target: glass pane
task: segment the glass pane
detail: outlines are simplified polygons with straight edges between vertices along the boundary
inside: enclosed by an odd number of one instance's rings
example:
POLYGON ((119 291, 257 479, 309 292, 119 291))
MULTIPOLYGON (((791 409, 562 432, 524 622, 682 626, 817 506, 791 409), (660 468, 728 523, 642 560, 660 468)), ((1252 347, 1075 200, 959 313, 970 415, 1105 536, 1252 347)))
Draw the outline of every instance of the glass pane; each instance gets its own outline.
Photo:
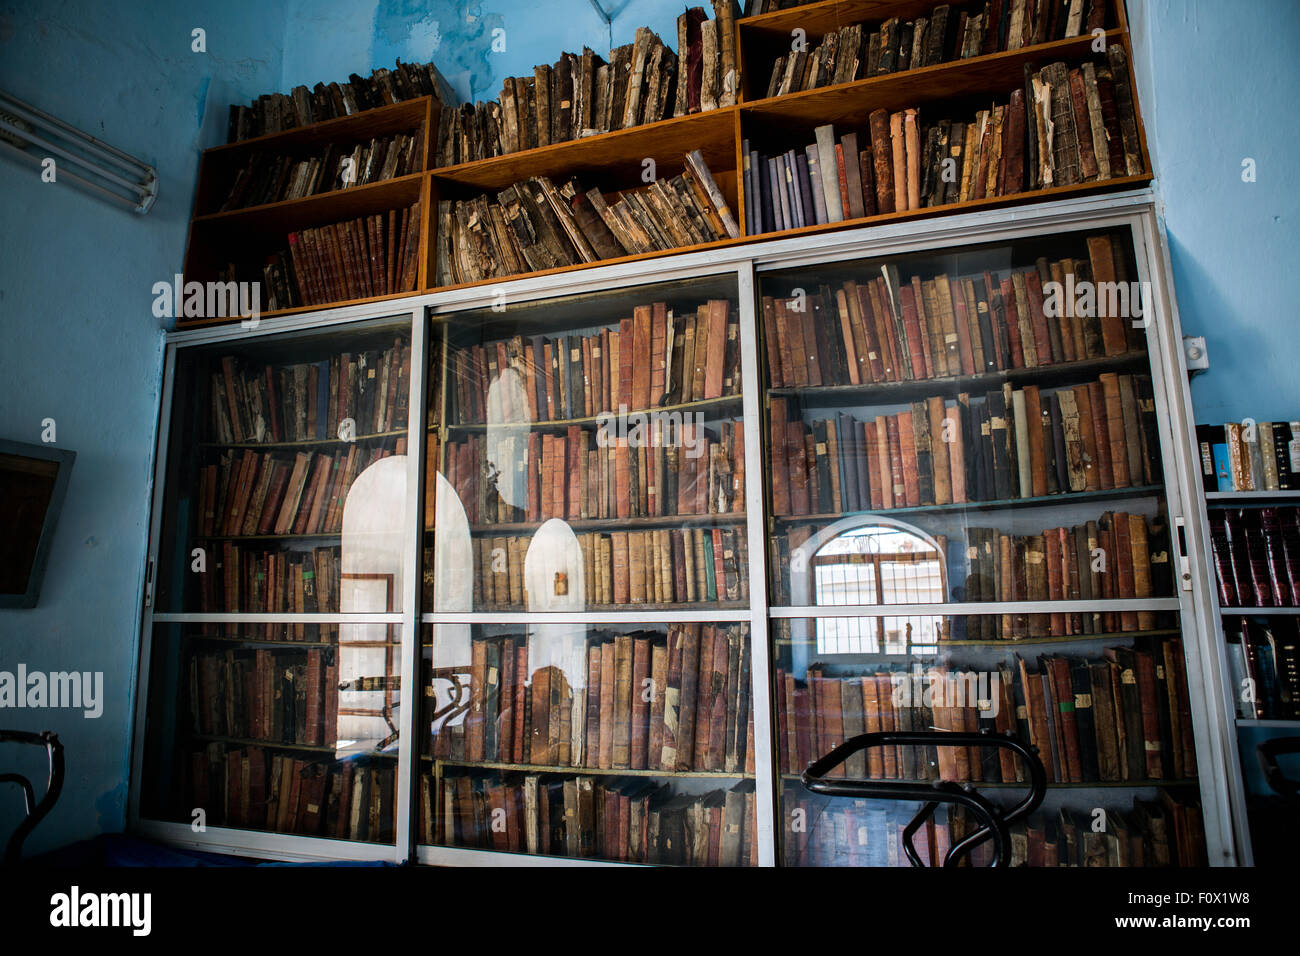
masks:
POLYGON ((739 320, 734 275, 523 304, 437 317, 432 327, 436 413, 428 436, 424 607, 441 611, 489 610, 574 611, 620 607, 743 607, 748 604, 747 547, 744 523, 744 442, 739 369, 739 320))
POLYGON ((942 587, 941 600, 964 601, 1171 596, 1158 417, 1146 348, 1146 291, 1140 284, 1126 231, 1055 236, 764 273, 759 294, 765 358, 772 603, 779 605, 911 602, 942 587), (895 539, 891 525, 909 536, 895 539))
POLYGON ((544 623, 527 625, 426 625, 424 726, 429 735, 423 750, 421 838, 427 844, 621 861, 681 865, 756 865, 753 732, 749 628, 743 624, 699 624, 592 626, 544 623))
POLYGON ((168 465, 156 609, 160 611, 241 612, 378 612, 399 610, 403 573, 407 427, 409 414, 410 317, 326 330, 233 340, 178 350, 168 465))
MULTIPOLYGON (((875 797, 831 797, 811 792, 800 782, 799 771, 843 741, 864 733, 917 730, 1013 733, 1037 749, 1049 783, 1046 800, 1036 813, 1012 828, 1013 865, 1205 865, 1189 696, 1177 620, 1137 637, 1113 634, 1008 641, 944 637, 961 631, 960 621, 935 615, 909 618, 798 618, 772 621, 783 860, 790 865, 908 866, 900 833, 921 805, 875 797)), ((966 781, 1006 809, 1019 800, 1028 778, 1022 761, 1006 749, 935 745, 883 745, 859 752, 828 774, 845 780, 966 781)), ((920 830, 914 845, 929 865, 975 827, 967 811, 945 804, 920 830)), ((992 850, 986 841, 968 862, 987 865, 992 850)))
POLYGON ((141 810, 146 818, 219 826, 388 843, 394 841, 395 778, 399 745, 401 627, 388 624, 276 624, 163 624, 155 625, 141 810))

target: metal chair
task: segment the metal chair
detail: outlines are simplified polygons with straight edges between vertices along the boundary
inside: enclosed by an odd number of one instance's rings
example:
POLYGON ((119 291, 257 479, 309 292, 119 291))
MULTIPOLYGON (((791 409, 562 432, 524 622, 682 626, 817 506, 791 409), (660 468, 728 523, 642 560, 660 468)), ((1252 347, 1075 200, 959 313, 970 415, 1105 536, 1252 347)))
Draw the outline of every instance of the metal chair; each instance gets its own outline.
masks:
POLYGON ((901 731, 869 733, 853 737, 810 765, 801 775, 802 784, 812 792, 834 796, 901 801, 918 801, 924 804, 903 831, 903 847, 912 867, 925 867, 912 843, 915 834, 941 803, 957 804, 969 810, 982 825, 950 848, 941 865, 955 866, 978 845, 993 838, 993 867, 1010 866, 1010 825, 1032 813, 1042 802, 1046 789, 1045 769, 1035 750, 1013 734, 995 735, 988 732, 901 731), (825 775, 857 752, 871 748, 896 745, 917 746, 971 746, 1009 749, 1024 761, 1029 771, 1029 793, 1007 812, 991 802, 972 785, 948 781, 920 782, 837 779, 827 779, 825 775))
POLYGON ((29 779, 19 773, 0 773, 0 783, 17 782, 24 792, 26 816, 13 833, 6 846, 3 861, 8 866, 19 862, 24 841, 40 822, 50 813, 62 790, 65 773, 63 746, 55 733, 47 731, 37 733, 13 730, 0 730, 0 743, 21 743, 45 747, 49 766, 49 775, 46 792, 38 803, 35 799, 34 789, 29 779))

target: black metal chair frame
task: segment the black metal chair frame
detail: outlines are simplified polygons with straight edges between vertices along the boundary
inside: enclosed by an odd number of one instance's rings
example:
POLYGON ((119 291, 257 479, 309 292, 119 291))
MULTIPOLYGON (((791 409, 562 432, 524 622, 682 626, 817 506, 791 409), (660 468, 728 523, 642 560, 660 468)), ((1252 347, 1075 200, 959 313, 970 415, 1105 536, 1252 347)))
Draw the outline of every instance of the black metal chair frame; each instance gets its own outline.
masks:
POLYGON ((1270 787, 1281 796, 1293 799, 1300 798, 1300 782, 1287 777, 1280 766, 1277 758, 1281 755, 1300 753, 1300 736, 1288 736, 1267 739, 1258 743, 1256 750, 1262 771, 1270 787))
POLYGON ((65 775, 63 746, 55 733, 48 731, 38 733, 12 730, 0 730, 0 743, 18 743, 40 746, 45 748, 49 765, 49 775, 45 794, 38 803, 35 798, 34 788, 29 778, 17 773, 0 773, 0 783, 18 783, 24 793, 26 816, 11 835, 6 847, 3 860, 5 866, 19 863, 23 844, 28 836, 51 811, 61 793, 65 775))
POLYGON ((813 792, 826 795, 885 800, 922 802, 922 806, 903 831, 903 847, 912 867, 925 867, 913 845, 913 836, 942 803, 959 805, 969 810, 981 824, 978 829, 949 848, 942 865, 955 866, 978 845, 993 838, 993 867, 1010 866, 1010 825, 1032 813, 1042 803, 1046 789, 1045 769, 1034 748, 1010 733, 1003 734, 932 731, 871 732, 853 737, 808 766, 801 776, 802 784, 813 792), (827 774, 855 754, 868 748, 899 745, 909 746, 988 747, 1008 749, 1022 759, 1029 770, 1028 793, 1008 811, 991 802, 972 785, 946 781, 929 783, 827 778, 827 774))

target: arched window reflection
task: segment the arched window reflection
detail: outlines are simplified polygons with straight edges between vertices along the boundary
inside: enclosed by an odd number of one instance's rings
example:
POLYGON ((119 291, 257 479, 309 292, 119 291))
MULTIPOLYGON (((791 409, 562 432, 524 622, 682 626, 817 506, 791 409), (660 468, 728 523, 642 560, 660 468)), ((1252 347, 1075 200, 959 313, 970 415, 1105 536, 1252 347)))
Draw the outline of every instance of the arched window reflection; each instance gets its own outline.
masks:
POLYGON ((486 457, 488 472, 484 477, 490 487, 494 487, 503 505, 523 512, 527 507, 528 485, 528 460, 529 410, 522 376, 515 367, 509 366, 498 373, 489 386, 487 398, 486 457))
MULTIPOLYGON (((795 603, 821 606, 878 605, 944 603, 946 592, 946 572, 942 544, 919 530, 891 519, 875 518, 868 524, 855 524, 860 518, 834 524, 813 537, 791 555, 791 579, 795 603)), ((885 653, 894 654, 932 652, 939 639, 943 617, 936 615, 868 617, 821 617, 816 620, 816 646, 819 654, 885 653)))
MULTIPOLYGON (((351 485, 344 506, 341 539, 340 610, 344 613, 390 613, 400 611, 404 585, 404 553, 406 533, 407 456, 395 455, 381 459, 364 470, 351 485)), ((380 623, 348 623, 339 626, 338 677, 340 684, 337 751, 341 753, 386 749, 397 742, 401 625, 380 623)))

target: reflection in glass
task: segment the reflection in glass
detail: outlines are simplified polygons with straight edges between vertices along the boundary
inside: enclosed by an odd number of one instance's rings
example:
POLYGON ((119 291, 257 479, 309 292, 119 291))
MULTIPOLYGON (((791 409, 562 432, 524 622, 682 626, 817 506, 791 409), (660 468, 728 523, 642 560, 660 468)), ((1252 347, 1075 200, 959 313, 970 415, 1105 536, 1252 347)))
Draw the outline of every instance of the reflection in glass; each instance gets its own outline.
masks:
MULTIPOLYGON (((794 603, 823 606, 942 603, 945 593, 943 552, 939 543, 907 525, 885 518, 866 526, 857 519, 846 519, 816 533, 791 554, 790 567, 794 603)), ((941 636, 942 617, 933 616, 863 618, 829 617, 816 619, 818 653, 886 652, 907 654, 915 647, 931 649, 941 636)))
MULTIPOLYGON (((778 767, 784 780, 781 796, 782 854, 787 865, 908 865, 901 851, 901 831, 918 807, 910 804, 817 796, 801 786, 797 773, 840 743, 861 734, 899 730, 1014 733, 1037 749, 1050 784, 1043 809, 1012 830, 1014 863, 1032 865, 1197 865, 1204 862, 1204 845, 1196 787, 1197 768, 1181 639, 1176 629, 1131 636, 1076 637, 1077 648, 1030 642, 1010 653, 996 642, 857 652, 827 650, 812 618, 773 621, 778 767), (1095 806, 1104 809, 1108 825, 1101 832, 1091 826, 1095 806), (1079 797, 1073 791, 1102 788, 1079 797)), ((974 746, 944 746, 939 740, 921 745, 888 745, 857 753, 830 776, 863 779, 970 782, 992 799, 1013 800, 1028 778, 1022 765, 1006 752, 974 746)), ((925 860, 941 859, 947 848, 973 828, 962 811, 942 808, 916 839, 925 860)), ((973 857, 977 865, 988 862, 987 846, 973 857)), ((875 628, 874 619, 863 617, 860 627, 875 628)))
POLYGON ((424 841, 455 846, 669 864, 734 865, 753 863, 753 730, 750 700, 750 645, 744 624, 602 627, 541 623, 522 629, 507 624, 475 627, 469 667, 432 669, 433 683, 425 698, 432 772, 422 779, 424 841))
MULTIPOLYGON (((400 611, 404 587, 407 457, 393 456, 376 462, 359 475, 347 494, 342 523, 341 611, 345 613, 391 613, 400 611)), ((340 693, 337 749, 339 753, 384 750, 394 746, 398 737, 397 711, 400 694, 400 653, 392 636, 398 625, 379 623, 351 623, 339 625, 339 643, 347 647, 337 676, 340 693)))

